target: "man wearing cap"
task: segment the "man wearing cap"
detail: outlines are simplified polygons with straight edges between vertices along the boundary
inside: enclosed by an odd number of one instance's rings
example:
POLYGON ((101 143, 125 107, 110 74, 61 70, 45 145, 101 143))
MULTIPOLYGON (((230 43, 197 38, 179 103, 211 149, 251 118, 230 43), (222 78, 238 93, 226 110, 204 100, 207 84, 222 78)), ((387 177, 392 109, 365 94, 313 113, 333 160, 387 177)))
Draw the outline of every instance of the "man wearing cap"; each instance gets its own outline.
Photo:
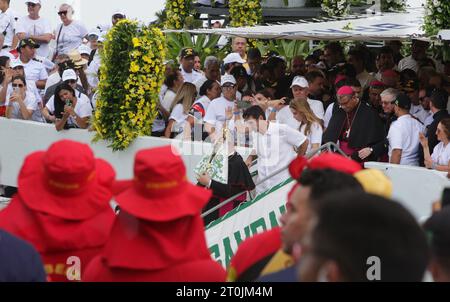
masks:
POLYGON ((115 173, 111 165, 103 160, 94 158, 94 154, 88 145, 72 141, 62 140, 50 146, 48 150, 33 153, 26 158, 18 177, 19 192, 12 200, 8 207, 0 212, 0 228, 5 230, 32 244, 40 253, 50 280, 64 282, 81 280, 81 275, 90 261, 101 251, 109 236, 115 215, 109 203, 112 198, 112 188, 115 177, 115 173))
MULTIPOLYGON (((213 140, 216 134, 220 134, 223 128, 226 121, 226 110, 234 110, 236 103, 237 83, 235 78, 231 75, 224 75, 221 80, 222 96, 212 101, 207 110, 206 114, 204 118, 205 124, 205 129, 210 135, 213 140)), ((235 114, 238 115, 241 113, 236 111, 235 114)))
POLYGON ((389 142, 389 159, 390 163, 395 164, 415 166, 419 166, 419 145, 420 147, 419 133, 423 133, 424 129, 423 125, 409 113, 411 108, 411 100, 406 94, 399 94, 394 102, 395 106, 394 108, 397 119, 391 126, 387 138, 389 142))
POLYGON ((16 24, 18 19, 18 15, 10 8, 10 0, 0 0, 0 32, 5 38, 3 49, 9 51, 15 49, 17 45, 18 40, 15 34, 16 28, 16 24))
POLYGON ((183 48, 180 54, 180 70, 185 81, 185 82, 194 83, 198 80, 202 78, 202 74, 194 70, 194 64, 195 56, 197 55, 194 49, 192 48, 183 48))
POLYGON ((125 189, 115 198, 121 209, 115 222, 109 239, 102 253, 94 259, 84 273, 83 280, 91 282, 221 282, 225 281, 226 274, 220 264, 212 260, 206 243, 203 220, 200 216, 202 210, 212 195, 210 191, 192 184, 187 179, 185 166, 180 156, 169 146, 143 150, 137 153, 134 166, 134 180, 126 182, 121 186, 125 189))
POLYGON ((223 60, 225 74, 231 74, 232 69, 237 66, 242 66, 245 62, 245 60, 243 60, 239 53, 236 53, 234 52, 229 54, 224 58, 224 62, 223 60))
POLYGON ((114 26, 120 21, 124 19, 126 19, 126 14, 121 11, 117 11, 113 13, 112 18, 112 25, 114 26))
POLYGON ((322 142, 325 143, 331 142, 338 143, 341 149, 354 160, 359 162, 370 161, 375 161, 383 154, 377 154, 372 147, 385 140, 386 134, 382 121, 378 114, 371 106, 366 103, 361 101, 351 86, 342 86, 337 93, 339 107, 334 112, 327 128, 324 133, 322 142), (367 148, 369 154, 362 154, 359 152, 367 148))
POLYGON ((418 80, 409 80, 402 83, 402 91, 410 98, 411 102, 411 107, 410 114, 417 118, 423 124, 429 115, 429 113, 424 109, 420 103, 419 93, 420 89, 418 80))
POLYGON ((25 39, 29 38, 34 40, 40 47, 36 52, 37 56, 41 57, 46 58, 50 55, 50 49, 49 44, 53 37, 52 30, 50 22, 46 19, 40 17, 39 13, 41 9, 41 0, 26 0, 25 3, 28 9, 28 15, 20 18, 19 19, 16 26, 16 33, 19 40, 25 39))
POLYGON ((38 89, 44 89, 48 78, 48 74, 45 67, 43 63, 39 62, 35 59, 36 49, 40 47, 34 40, 28 38, 20 41, 18 47, 19 57, 11 63, 21 63, 24 67, 25 72, 26 80, 35 82, 38 89))

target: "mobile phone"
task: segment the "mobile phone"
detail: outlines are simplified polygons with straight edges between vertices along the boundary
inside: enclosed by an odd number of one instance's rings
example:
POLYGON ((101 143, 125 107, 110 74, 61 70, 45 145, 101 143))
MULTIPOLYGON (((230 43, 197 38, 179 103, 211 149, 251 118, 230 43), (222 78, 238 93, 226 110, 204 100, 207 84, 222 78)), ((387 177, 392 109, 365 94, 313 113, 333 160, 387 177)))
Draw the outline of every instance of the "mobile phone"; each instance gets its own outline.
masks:
POLYGON ((284 100, 284 105, 288 105, 289 106, 291 104, 292 100, 291 98, 286 97, 284 100))
POLYGON ((66 105, 66 106, 71 107, 72 105, 72 101, 69 99, 68 99, 65 101, 66 105))

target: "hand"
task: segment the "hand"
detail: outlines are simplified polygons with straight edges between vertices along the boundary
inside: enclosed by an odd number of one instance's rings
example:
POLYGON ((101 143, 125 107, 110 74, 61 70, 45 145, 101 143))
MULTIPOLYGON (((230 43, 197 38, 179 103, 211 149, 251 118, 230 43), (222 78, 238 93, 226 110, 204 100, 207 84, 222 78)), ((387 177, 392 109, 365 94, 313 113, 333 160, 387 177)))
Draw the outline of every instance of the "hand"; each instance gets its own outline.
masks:
POLYGON ((280 111, 285 105, 285 99, 287 98, 283 98, 279 100, 270 101, 269 104, 269 106, 272 107, 278 111, 280 111))
POLYGON ((419 133, 419 136, 420 142, 422 146, 422 147, 426 148, 424 147, 428 147, 428 140, 423 133, 419 133))
POLYGON ((430 159, 425 159, 424 163, 426 168, 428 169, 432 169, 433 165, 433 161, 430 159))
POLYGON ((204 186, 206 187, 209 186, 211 179, 211 177, 206 173, 201 174, 203 175, 198 175, 197 178, 198 183, 199 183, 204 186))
POLYGON ((252 103, 254 100, 255 99, 251 96, 244 96, 242 99, 242 101, 249 102, 247 103, 252 103))
POLYGON ((371 148, 365 148, 361 150, 358 153, 359 158, 362 160, 364 160, 370 156, 373 152, 371 148))
POLYGON ((4 76, 5 74, 4 81, 4 82, 9 83, 13 82, 12 81, 13 75, 13 70, 9 68, 10 69, 6 69, 5 67, 4 72, 4 76))
POLYGON ((69 106, 65 105, 67 106, 64 106, 64 115, 68 114, 66 115, 71 116, 75 114, 73 107, 69 106))
POLYGON ((245 165, 246 164, 248 168, 251 168, 253 164, 253 161, 251 156, 245 161, 245 165))

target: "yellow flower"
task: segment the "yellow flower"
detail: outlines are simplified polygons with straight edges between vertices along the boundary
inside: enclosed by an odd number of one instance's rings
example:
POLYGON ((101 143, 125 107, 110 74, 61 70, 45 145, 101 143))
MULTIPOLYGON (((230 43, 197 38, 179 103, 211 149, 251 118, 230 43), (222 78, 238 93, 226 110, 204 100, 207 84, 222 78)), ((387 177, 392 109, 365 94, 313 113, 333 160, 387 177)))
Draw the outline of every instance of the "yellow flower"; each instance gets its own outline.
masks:
POLYGON ((132 63, 131 61, 130 68, 130 72, 135 73, 139 72, 140 68, 138 64, 137 64, 133 61, 132 63))
POLYGON ((141 46, 141 41, 138 39, 140 38, 134 37, 132 40, 133 45, 135 48, 141 46))

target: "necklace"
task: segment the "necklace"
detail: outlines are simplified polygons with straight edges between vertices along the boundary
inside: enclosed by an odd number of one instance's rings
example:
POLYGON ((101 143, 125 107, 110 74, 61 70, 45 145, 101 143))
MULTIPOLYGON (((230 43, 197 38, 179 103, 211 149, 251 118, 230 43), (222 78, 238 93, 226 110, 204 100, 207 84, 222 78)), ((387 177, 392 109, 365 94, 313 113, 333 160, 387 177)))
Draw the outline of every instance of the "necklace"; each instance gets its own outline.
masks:
POLYGON ((348 124, 348 129, 345 133, 345 137, 348 139, 349 139, 353 124, 358 113, 361 103, 362 102, 360 102, 351 122, 350 121, 348 113, 346 113, 346 116, 348 124))

